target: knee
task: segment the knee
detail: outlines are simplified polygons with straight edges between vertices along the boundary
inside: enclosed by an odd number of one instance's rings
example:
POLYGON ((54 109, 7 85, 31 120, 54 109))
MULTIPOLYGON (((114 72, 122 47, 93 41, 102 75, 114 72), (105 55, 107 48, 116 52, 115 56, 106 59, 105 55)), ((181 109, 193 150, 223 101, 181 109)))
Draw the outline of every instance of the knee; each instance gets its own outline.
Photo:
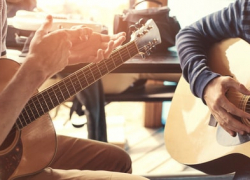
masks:
POLYGON ((109 159, 113 162, 111 162, 115 168, 115 171, 119 172, 132 173, 132 162, 130 157, 128 153, 122 149, 116 146, 112 146, 111 150, 109 152, 110 157, 109 159))

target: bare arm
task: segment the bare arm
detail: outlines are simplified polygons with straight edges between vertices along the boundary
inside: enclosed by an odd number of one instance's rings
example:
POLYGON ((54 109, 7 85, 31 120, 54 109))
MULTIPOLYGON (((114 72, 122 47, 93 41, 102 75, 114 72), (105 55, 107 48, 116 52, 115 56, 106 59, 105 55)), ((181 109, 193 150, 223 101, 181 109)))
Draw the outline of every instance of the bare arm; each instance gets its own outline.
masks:
MULTIPOLYGON (((31 43, 30 51, 25 61, 11 80, 7 86, 3 90, 0 94, 0 144, 2 144, 8 133, 14 124, 24 106, 35 91, 47 78, 51 76, 56 72, 62 69, 67 63, 68 58, 70 54, 69 50, 72 45, 71 41, 71 36, 63 31, 59 31, 54 33, 48 34, 48 32, 52 24, 52 17, 48 16, 45 23, 41 27, 36 33, 31 43), (52 46, 48 46, 49 43, 52 46)), ((80 32, 75 31, 72 35, 75 33, 78 37, 80 32)))
POLYGON ((29 52, 24 62, 10 82, 0 94, 0 146, 8 134, 25 105, 38 88, 43 82, 54 74, 60 71, 69 64, 84 62, 97 62, 109 56, 115 48, 121 44, 125 39, 125 34, 123 33, 117 35, 111 36, 94 33, 88 28, 81 27, 68 30, 59 30, 48 33, 52 25, 52 17, 48 16, 45 23, 37 31, 31 42, 29 52))
POLYGON ((31 59, 27 58, 27 63, 24 63, 19 70, 12 79, 8 86, 0 93, 0 144, 3 142, 16 120, 26 103, 34 93, 37 88, 43 83, 46 77, 45 73, 41 72, 37 72, 34 68, 32 63, 29 63, 31 59))

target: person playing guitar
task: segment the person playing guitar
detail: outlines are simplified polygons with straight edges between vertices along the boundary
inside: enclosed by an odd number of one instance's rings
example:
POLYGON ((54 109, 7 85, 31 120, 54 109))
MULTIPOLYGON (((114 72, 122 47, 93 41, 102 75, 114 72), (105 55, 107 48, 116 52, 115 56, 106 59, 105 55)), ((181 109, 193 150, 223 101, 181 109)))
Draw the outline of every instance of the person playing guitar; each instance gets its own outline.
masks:
MULTIPOLYGON (((215 12, 201 19, 187 27, 182 29, 177 36, 176 44, 183 72, 183 78, 189 83, 192 94, 196 97, 200 98, 202 101, 208 108, 211 114, 215 118, 214 126, 221 126, 224 131, 232 137, 240 136, 243 138, 247 136, 250 132, 250 126, 240 121, 237 117, 244 119, 250 119, 250 114, 245 110, 241 108, 228 99, 228 92, 232 89, 245 96, 249 96, 250 92, 249 87, 234 76, 234 73, 228 74, 232 68, 229 63, 229 70, 225 73, 213 69, 211 64, 216 63, 217 69, 224 68, 217 64, 224 64, 228 67, 228 64, 222 63, 222 59, 218 58, 213 62, 209 55, 209 51, 215 44, 231 38, 240 38, 249 43, 250 41, 250 32, 249 28, 250 22, 250 0, 236 0, 227 7, 217 12, 215 12)), ((250 178, 250 163, 244 164, 235 170, 236 172, 233 179, 250 178)), ((242 63, 240 59, 236 59, 238 65, 242 63)), ((219 152, 215 149, 212 153, 216 154, 219 152)), ((231 166, 228 164, 223 164, 224 167, 231 166)), ((220 52, 215 49, 214 53, 220 53, 220 52)), ((197 156, 207 156, 204 154, 200 154, 197 156)), ((209 166, 210 170, 216 167, 209 166)), ((168 137, 172 134, 168 133, 168 137)), ((225 137, 222 141, 226 141, 225 137)), ((240 68, 237 70, 241 71, 240 68)), ((250 151, 249 149, 245 151, 250 151)))
MULTIPOLYGON (((0 47, 2 60, 0 58, 0 157, 0 180, 19 179, 31 180, 64 179, 125 179, 142 180, 146 178, 130 174, 131 172, 131 160, 127 153, 118 147, 105 143, 89 140, 56 135, 51 124, 45 127, 47 119, 50 117, 46 114, 39 118, 39 120, 30 124, 34 125, 38 125, 38 128, 27 126, 19 133, 14 129, 20 129, 25 124, 29 124, 28 118, 36 115, 23 110, 28 101, 44 81, 68 65, 83 62, 98 62, 103 59, 109 57, 114 49, 120 45, 125 39, 125 34, 122 33, 110 36, 97 33, 93 33, 91 29, 84 27, 77 27, 70 29, 61 29, 50 32, 50 28, 53 22, 52 16, 47 16, 46 20, 36 32, 34 37, 31 43, 29 52, 24 62, 20 66, 15 62, 5 58, 6 54, 6 48, 5 41, 7 30, 6 4, 5 0, 0 0, 1 17, 0 26, 0 47), (24 112, 23 116, 19 117, 20 112, 24 112), (32 144, 25 144, 28 140, 32 144), (18 116, 21 120, 17 123, 18 116), (40 149, 41 153, 35 154, 40 149), (36 151, 29 151, 34 148, 36 151), (25 133, 28 129, 29 133, 25 133), (15 148, 12 147, 15 143, 15 148), (32 140, 33 138, 38 140, 32 140)), ((44 104, 44 108, 49 106, 49 102, 44 104)), ((43 109, 42 105, 36 107, 38 112, 39 108, 43 109)))

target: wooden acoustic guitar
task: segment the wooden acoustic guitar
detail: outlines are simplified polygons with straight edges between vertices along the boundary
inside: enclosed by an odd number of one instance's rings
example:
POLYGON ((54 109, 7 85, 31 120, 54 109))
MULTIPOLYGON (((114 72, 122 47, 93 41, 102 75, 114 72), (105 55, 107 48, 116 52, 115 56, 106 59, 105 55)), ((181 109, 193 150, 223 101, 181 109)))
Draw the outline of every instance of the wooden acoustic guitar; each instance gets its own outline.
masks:
MULTIPOLYGON (((44 90, 33 95, 24 108, 8 136, 0 147, 0 180, 11 180, 16 178, 33 174, 39 172, 50 164, 54 157, 57 147, 57 140, 53 124, 49 116, 48 112, 55 107, 80 91, 84 89, 121 65, 126 61, 136 55, 141 54, 145 54, 147 55, 152 48, 161 42, 159 31, 153 20, 148 20, 146 23, 131 35, 131 41, 117 49, 113 51, 110 57, 97 63, 92 63, 75 72, 63 79, 59 82, 44 90)), ((0 59, 0 90, 1 92, 18 69, 19 68, 19 64, 9 59, 0 59)))
MULTIPOLYGON (((220 125, 208 125, 215 120, 211 114, 207 106, 203 103, 201 99, 194 96, 190 90, 189 84, 181 77, 174 95, 165 127, 165 140, 167 149, 171 156, 177 161, 183 164, 190 166, 206 173, 216 175, 230 173, 241 167, 249 165, 250 161, 250 135, 238 135, 235 137, 230 136, 220 125)), ((227 39, 213 46, 209 54, 209 67, 214 71, 223 75, 230 75, 250 89, 250 73, 248 65, 250 64, 250 45, 242 39, 236 38, 234 39, 227 39)), ((246 112, 250 111, 249 107, 250 103, 249 97, 235 91, 234 89, 230 89, 227 94, 227 98, 238 107, 246 112)), ((250 125, 250 120, 238 118, 243 123, 250 125)))

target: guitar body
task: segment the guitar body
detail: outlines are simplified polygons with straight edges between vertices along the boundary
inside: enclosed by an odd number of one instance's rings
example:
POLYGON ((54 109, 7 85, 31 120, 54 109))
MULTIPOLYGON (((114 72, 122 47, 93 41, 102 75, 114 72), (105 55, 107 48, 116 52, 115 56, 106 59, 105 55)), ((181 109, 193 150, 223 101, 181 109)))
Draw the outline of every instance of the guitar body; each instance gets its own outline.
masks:
MULTIPOLYGON (((24 176, 36 173, 40 171, 49 165, 53 158, 55 154, 57 145, 57 140, 56 135, 53 124, 50 118, 49 114, 45 114, 38 119, 27 126, 21 130, 16 129, 11 132, 6 139, 4 143, 0 148, 0 180, 7 180, 14 179, 18 177, 24 176)), ((19 67, 19 64, 11 60, 7 59, 0 59, 0 91, 2 91, 19 67)))
MULTIPOLYGON (((213 118, 207 106, 202 101, 202 100, 194 96, 190 90, 190 86, 182 76, 174 95, 165 127, 165 138, 167 150, 174 159, 179 162, 202 171, 208 174, 212 174, 216 175, 230 173, 241 167, 245 166, 250 163, 250 139, 249 135, 232 137, 218 125, 214 126, 209 125, 209 123, 213 118)), ((209 67, 214 71, 224 75, 229 75, 236 79, 250 89, 250 76, 248 64, 250 64, 250 47, 248 43, 238 38, 236 39, 229 39, 216 44, 211 50, 209 54, 209 67)), ((238 107, 245 110, 247 105, 249 102, 249 98, 231 89, 226 97, 238 107)))

